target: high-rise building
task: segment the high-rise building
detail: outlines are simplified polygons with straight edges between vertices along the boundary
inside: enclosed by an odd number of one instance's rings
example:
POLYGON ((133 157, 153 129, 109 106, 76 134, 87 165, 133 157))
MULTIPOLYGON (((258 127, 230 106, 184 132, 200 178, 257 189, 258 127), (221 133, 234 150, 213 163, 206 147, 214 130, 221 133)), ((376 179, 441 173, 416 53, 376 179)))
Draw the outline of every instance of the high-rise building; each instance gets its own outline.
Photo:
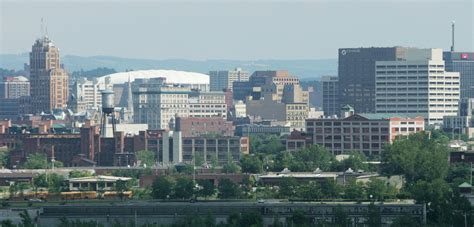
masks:
POLYGON ((249 73, 246 71, 244 71, 240 68, 236 68, 235 70, 231 71, 211 71, 209 72, 210 80, 210 90, 213 91, 221 91, 224 89, 233 89, 233 82, 238 81, 248 81, 249 79, 249 73))
POLYGON ((68 98, 68 75, 60 63, 59 49, 54 44, 46 35, 36 41, 33 46, 30 55, 30 68, 31 98, 30 102, 32 106, 32 111, 37 113, 42 112, 50 112, 54 109, 65 109, 68 98))
POLYGON ((340 103, 342 105, 351 105, 358 113, 368 113, 375 112, 375 61, 394 61, 398 59, 398 56, 407 48, 397 47, 380 48, 372 47, 370 48, 345 48, 339 49, 338 72, 339 83, 340 103))
POLYGON ((394 61, 376 61, 376 113, 399 113, 410 114, 424 117, 426 125, 443 124, 443 116, 456 116, 458 108, 460 83, 458 72, 446 72, 441 49, 407 49, 394 61))
POLYGON ((443 52, 443 58, 445 62, 445 67, 446 71, 451 72, 460 72, 460 95, 461 99, 464 98, 474 98, 474 52, 443 52))
POLYGON ((19 77, 4 77, 3 81, 0 82, 0 99, 15 99, 19 98, 23 96, 30 96, 30 83, 27 78, 22 76, 17 76, 19 77))
POLYGON ((106 90, 105 84, 100 83, 96 80, 89 80, 85 78, 78 78, 71 87, 71 92, 68 103, 68 107, 75 112, 79 112, 83 111, 87 109, 99 109, 102 101, 101 96, 101 90, 106 90))
POLYGON ((323 107, 324 115, 328 116, 337 115, 338 115, 341 107, 339 101, 339 90, 338 83, 339 85, 338 77, 332 76, 323 76, 321 79, 322 95, 323 107))

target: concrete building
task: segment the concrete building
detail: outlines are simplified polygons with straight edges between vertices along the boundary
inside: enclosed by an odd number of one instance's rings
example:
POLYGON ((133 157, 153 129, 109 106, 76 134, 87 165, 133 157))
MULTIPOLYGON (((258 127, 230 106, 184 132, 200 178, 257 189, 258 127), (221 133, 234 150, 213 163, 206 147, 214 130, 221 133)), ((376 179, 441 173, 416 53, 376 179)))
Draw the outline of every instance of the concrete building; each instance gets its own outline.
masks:
POLYGON ((226 97, 224 92, 220 91, 221 92, 192 92, 189 97, 189 117, 210 117, 219 116, 223 118, 227 118, 227 112, 226 97))
POLYGON ((0 85, 0 99, 17 99, 23 96, 30 96, 30 83, 29 81, 26 77, 20 76, 16 77, 4 77, 2 82, 1 80, 0 85))
POLYGON ((449 72, 460 72, 460 98, 474 98, 474 52, 443 52, 443 59, 445 62, 445 70, 449 72))
POLYGON ((249 72, 245 71, 244 71, 240 68, 236 68, 235 70, 231 71, 210 71, 209 73, 210 85, 210 90, 213 91, 223 91, 224 89, 228 89, 232 90, 233 88, 233 82, 240 81, 248 81, 249 79, 249 72))
POLYGON ((338 60, 339 96, 341 105, 352 105, 356 111, 360 113, 371 113, 375 112, 375 61, 394 61, 398 59, 398 56, 407 48, 397 47, 388 47, 384 48, 374 47, 369 48, 343 48, 339 49, 338 60))
POLYGON ((446 72, 441 49, 405 49, 404 52, 398 55, 398 59, 394 61, 376 61, 376 113, 403 113, 414 114, 424 117, 427 125, 443 124, 443 116, 456 116, 458 107, 460 83, 459 78, 459 73, 455 72, 446 72))
POLYGON ((231 137, 191 137, 183 138, 182 153, 183 151, 183 161, 189 163, 193 163, 193 157, 198 157, 206 163, 212 163, 214 159, 221 165, 228 163, 230 161, 235 162, 239 162, 243 154, 249 154, 249 139, 246 137, 241 137, 233 136, 231 137), (229 160, 230 157, 233 160, 229 160))
POLYGON ((400 114, 356 114, 343 118, 332 118, 306 119, 306 131, 308 135, 311 135, 313 144, 317 144, 323 146, 335 155, 346 153, 352 151, 361 151, 368 155, 380 155, 383 150, 384 143, 391 143, 399 136, 406 136, 413 133, 419 132, 424 130, 424 121, 423 117, 411 116, 400 114))
POLYGON ((304 130, 304 122, 308 115, 308 107, 307 103, 284 103, 273 100, 269 98, 268 99, 264 99, 258 100, 247 100, 246 103, 247 115, 260 118, 264 120, 282 121, 287 123, 290 128, 293 129, 304 130))
POLYGON ((309 92, 301 90, 299 78, 289 75, 288 71, 284 70, 280 70, 278 71, 255 71, 250 77, 249 82, 234 82, 233 88, 234 100, 246 100, 248 96, 251 96, 253 100, 258 100, 266 97, 278 102, 300 102, 309 103, 309 92))
POLYGON ((61 65, 60 60, 59 50, 47 36, 43 36, 42 38, 36 40, 30 53, 30 80, 31 92, 30 90, 31 97, 30 104, 34 113, 46 112, 50 112, 54 109, 65 109, 68 98, 69 87, 69 78, 67 73, 61 65))
POLYGON ((338 77, 334 76, 323 76, 321 79, 322 94, 322 98, 324 115, 327 116, 338 115, 341 107, 339 101, 339 82, 338 77))
POLYGON ((166 86, 162 79, 156 78, 157 79, 141 80, 135 81, 133 87, 134 123, 139 123, 148 124, 150 129, 164 129, 169 128, 169 124, 173 122, 170 121, 177 116, 188 117, 190 112, 189 99, 191 92, 190 88, 174 86, 166 86))
POLYGON ((99 83, 97 79, 91 80, 84 78, 78 78, 71 87, 71 92, 68 103, 68 107, 75 112, 80 112, 84 111, 88 109, 99 109, 101 105, 102 100, 101 95, 101 91, 107 89, 107 84, 99 83))

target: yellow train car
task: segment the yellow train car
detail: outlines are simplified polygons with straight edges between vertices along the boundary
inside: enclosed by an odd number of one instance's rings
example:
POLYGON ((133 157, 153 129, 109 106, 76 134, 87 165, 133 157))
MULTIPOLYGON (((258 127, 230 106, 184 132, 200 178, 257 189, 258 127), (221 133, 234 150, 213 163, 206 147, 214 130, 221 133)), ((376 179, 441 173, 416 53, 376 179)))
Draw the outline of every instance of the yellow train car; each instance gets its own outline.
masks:
POLYGON ((97 197, 97 192, 93 191, 74 191, 72 192, 61 192, 60 195, 61 199, 66 200, 72 200, 89 199, 96 199, 97 197))

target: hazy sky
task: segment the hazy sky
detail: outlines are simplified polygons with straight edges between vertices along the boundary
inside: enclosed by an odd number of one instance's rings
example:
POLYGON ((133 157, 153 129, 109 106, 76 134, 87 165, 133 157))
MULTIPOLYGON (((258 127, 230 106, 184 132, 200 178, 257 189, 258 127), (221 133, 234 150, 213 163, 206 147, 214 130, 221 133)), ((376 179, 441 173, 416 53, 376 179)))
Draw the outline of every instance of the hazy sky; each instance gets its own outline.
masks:
POLYGON ((474 43, 473 0, 420 0, 416 1, 396 0, 384 0, 364 1, 354 0, 296 1, 292 0, 284 1, 232 1, 228 0, 214 1, 122 1, 113 0, 93 1, 42 1, 0 0, 0 53, 22 53, 30 50, 35 38, 40 37, 40 23, 42 16, 47 25, 49 35, 62 51, 62 55, 69 54, 85 56, 106 55, 125 57, 159 59, 180 58, 201 60, 206 59, 306 59, 337 58, 337 48, 345 47, 390 46, 398 45, 407 46, 449 48, 451 40, 450 25, 452 20, 456 20, 456 49, 473 51, 474 43))

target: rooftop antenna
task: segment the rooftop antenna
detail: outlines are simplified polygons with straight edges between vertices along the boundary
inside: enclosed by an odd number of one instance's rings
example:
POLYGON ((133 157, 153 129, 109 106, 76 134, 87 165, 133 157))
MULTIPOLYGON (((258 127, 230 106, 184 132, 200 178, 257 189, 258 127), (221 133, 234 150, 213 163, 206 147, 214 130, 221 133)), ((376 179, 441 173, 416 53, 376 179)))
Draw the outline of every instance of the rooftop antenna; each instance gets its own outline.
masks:
POLYGON ((454 52, 455 44, 455 22, 453 19, 452 24, 452 39, 451 52, 454 52))
POLYGON ((41 21, 41 25, 40 30, 41 36, 44 36, 44 20, 42 16, 41 21))

